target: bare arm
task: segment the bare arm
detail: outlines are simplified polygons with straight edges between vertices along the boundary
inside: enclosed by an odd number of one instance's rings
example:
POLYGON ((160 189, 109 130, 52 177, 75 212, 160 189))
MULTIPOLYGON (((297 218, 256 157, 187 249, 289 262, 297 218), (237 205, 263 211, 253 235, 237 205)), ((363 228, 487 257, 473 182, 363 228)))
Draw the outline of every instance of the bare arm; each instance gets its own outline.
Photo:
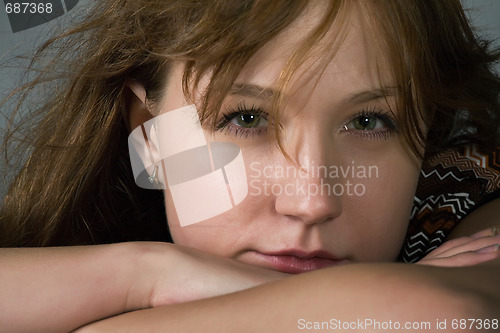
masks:
POLYGON ((227 259, 206 255, 193 250, 164 243, 124 243, 111 245, 49 248, 24 248, 0 249, 0 332, 68 332, 88 323, 114 315, 133 310, 209 297, 247 288, 283 277, 284 274, 246 265, 227 259))
MULTIPOLYGON (((460 267, 434 267, 423 265, 395 264, 362 264, 337 267, 304 274, 236 293, 204 300, 133 312, 108 319, 84 328, 84 332, 136 331, 142 328, 186 332, 210 331, 225 332, 284 332, 297 331, 302 324, 334 320, 347 321, 374 319, 381 321, 420 322, 436 325, 436 321, 447 319, 448 330, 451 331, 451 320, 469 318, 499 320, 500 306, 500 266, 499 251, 492 251, 491 245, 499 242, 499 237, 484 237, 476 238, 464 237, 460 241, 458 253, 469 262, 490 260, 479 265, 460 267), (475 252, 485 247, 489 249, 486 253, 475 252)), ((471 233, 476 232, 487 226, 498 224, 498 214, 492 215, 499 210, 500 200, 496 200, 480 208, 463 220, 461 230, 471 233)), ((454 263, 459 258, 452 247, 450 258, 454 263)), ((369 328, 357 330, 369 332, 369 328)), ((461 236, 458 230, 455 236, 461 236)))
MULTIPOLYGON (((500 263, 498 259, 488 264, 464 268, 450 268, 397 264, 363 264, 331 268, 288 278, 280 281, 232 294, 199 301, 133 312, 105 320, 83 330, 83 332, 135 332, 143 330, 178 332, 295 332, 309 323, 320 322, 355 322, 375 319, 380 322, 397 322, 403 325, 407 322, 429 323, 434 326, 437 320, 446 320, 450 326, 452 320, 464 318, 499 319, 498 290, 487 297, 485 284, 494 285, 500 263), (482 281, 474 286, 471 281, 482 281)), ((373 327, 356 327, 344 331, 370 332, 373 327)), ((340 328, 335 332, 344 332, 340 328)))
POLYGON ((12 249, 0 249, 0 331, 5 332, 28 331, 68 331, 83 323, 133 309, 127 304, 126 291, 134 275, 132 262, 127 262, 125 258, 130 258, 125 247, 117 246, 93 246, 90 247, 40 248, 12 249))

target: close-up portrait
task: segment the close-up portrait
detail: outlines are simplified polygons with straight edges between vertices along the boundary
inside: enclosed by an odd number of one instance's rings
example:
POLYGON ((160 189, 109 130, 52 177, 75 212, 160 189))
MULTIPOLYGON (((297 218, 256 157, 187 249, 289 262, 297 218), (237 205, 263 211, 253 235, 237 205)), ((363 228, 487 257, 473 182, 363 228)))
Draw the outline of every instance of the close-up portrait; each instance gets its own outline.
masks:
POLYGON ((0 332, 283 332, 500 332, 500 2, 488 0, 49 0, 26 2, 3 0, 0 11, 0 332))

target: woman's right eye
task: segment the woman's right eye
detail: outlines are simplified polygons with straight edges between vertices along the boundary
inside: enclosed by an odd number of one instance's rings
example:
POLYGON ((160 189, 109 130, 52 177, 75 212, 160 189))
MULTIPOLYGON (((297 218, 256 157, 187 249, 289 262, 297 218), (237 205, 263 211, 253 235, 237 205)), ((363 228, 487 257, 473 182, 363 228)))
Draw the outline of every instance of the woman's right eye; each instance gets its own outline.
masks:
POLYGON ((217 124, 217 130, 222 131, 226 131, 230 134, 238 137, 264 134, 267 130, 269 124, 267 118, 267 114, 260 109, 254 107, 250 108, 246 108, 240 105, 237 110, 228 110, 228 112, 223 115, 223 119, 217 124))
POLYGON ((253 114, 249 113, 239 113, 230 120, 230 123, 240 127, 247 128, 254 128, 258 127, 267 126, 268 124, 267 120, 260 115, 253 114))

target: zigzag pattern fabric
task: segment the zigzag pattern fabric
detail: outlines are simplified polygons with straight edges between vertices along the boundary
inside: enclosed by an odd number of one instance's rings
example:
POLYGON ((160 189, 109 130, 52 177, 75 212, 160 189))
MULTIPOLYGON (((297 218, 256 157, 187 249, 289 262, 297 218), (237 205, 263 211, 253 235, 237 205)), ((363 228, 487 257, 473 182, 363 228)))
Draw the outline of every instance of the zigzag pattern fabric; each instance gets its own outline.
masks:
POLYGON ((488 153, 480 152, 475 145, 470 145, 458 149, 444 151, 434 155, 424 161, 422 168, 411 214, 407 236, 400 257, 401 261, 412 263, 420 260, 428 253, 443 243, 450 232, 462 219, 478 207, 492 200, 500 197, 500 146, 488 153))

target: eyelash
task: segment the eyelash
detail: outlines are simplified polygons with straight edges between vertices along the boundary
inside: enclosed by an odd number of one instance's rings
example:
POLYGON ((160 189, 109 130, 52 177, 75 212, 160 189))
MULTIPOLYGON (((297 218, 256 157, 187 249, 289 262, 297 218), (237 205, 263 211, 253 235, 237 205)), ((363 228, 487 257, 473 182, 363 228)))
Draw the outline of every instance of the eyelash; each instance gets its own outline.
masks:
POLYGON ((372 108, 370 109, 362 110, 348 119, 348 121, 341 128, 342 131, 348 133, 352 135, 356 135, 361 136, 368 139, 387 139, 391 134, 398 133, 398 127, 397 122, 392 115, 388 112, 384 110, 377 108, 372 108), (355 120, 361 117, 374 117, 378 120, 382 121, 386 129, 382 130, 357 130, 347 129, 348 125, 355 120))
POLYGON ((254 115, 260 117, 265 120, 269 119, 268 118, 268 114, 262 109, 253 105, 252 107, 248 108, 243 104, 239 104, 236 109, 228 108, 222 116, 223 116, 222 120, 217 123, 216 128, 217 131, 223 131, 240 138, 243 137, 248 138, 257 135, 261 135, 267 132, 267 127, 263 127, 247 128, 236 126, 230 123, 237 116, 246 114, 250 115, 254 115))
MULTIPOLYGON (((369 139, 387 139, 391 134, 398 133, 398 129, 397 122, 391 114, 384 110, 376 108, 372 108, 361 111, 349 118, 347 122, 341 127, 341 130, 352 135, 357 135, 369 139), (384 125, 387 129, 383 130, 360 130, 346 129, 354 120, 361 117, 374 117, 378 120, 382 121, 384 125)), ((252 137, 256 135, 261 135, 267 132, 267 127, 244 128, 231 124, 231 121, 237 116, 245 114, 258 116, 265 120, 268 120, 269 115, 262 109, 253 105, 252 107, 248 108, 243 104, 239 104, 236 109, 228 108, 224 114, 223 112, 223 117, 216 126, 216 131, 226 132, 239 138, 246 137, 244 138, 252 137)))

